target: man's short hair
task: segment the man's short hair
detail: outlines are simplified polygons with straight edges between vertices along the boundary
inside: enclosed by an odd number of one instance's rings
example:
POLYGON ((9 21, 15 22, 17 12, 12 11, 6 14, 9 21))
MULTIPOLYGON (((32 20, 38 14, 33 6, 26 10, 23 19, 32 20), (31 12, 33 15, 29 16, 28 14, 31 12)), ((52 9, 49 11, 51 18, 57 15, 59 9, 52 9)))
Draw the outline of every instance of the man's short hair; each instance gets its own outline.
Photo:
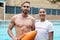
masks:
POLYGON ((26 1, 22 3, 21 6, 22 6, 26 3, 30 4, 30 2, 28 1, 26 1))

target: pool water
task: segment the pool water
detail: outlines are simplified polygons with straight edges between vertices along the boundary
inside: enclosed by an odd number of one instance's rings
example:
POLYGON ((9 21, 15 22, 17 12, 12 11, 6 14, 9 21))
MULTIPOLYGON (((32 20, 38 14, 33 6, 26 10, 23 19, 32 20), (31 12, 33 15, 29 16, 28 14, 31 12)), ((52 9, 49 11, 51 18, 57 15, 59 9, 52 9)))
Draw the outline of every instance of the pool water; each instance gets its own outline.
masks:
POLYGON ((60 40, 60 25, 57 24, 57 26, 55 23, 54 28, 54 40, 60 40))
MULTIPOLYGON (((8 34, 7 31, 9 23, 9 21, 0 21, 0 40, 12 40, 8 34)), ((53 39, 56 40, 60 40, 60 21, 55 21, 57 20, 53 21, 50 21, 53 23, 54 27, 54 35, 53 39)), ((15 37, 16 32, 15 34, 15 29, 14 27, 12 31, 15 37)))
MULTIPOLYGON (((9 21, 0 21, 0 40, 12 40, 10 37, 7 32, 9 23, 9 21)), ((15 34, 15 29, 14 27, 12 31, 15 36, 16 32, 15 34)))

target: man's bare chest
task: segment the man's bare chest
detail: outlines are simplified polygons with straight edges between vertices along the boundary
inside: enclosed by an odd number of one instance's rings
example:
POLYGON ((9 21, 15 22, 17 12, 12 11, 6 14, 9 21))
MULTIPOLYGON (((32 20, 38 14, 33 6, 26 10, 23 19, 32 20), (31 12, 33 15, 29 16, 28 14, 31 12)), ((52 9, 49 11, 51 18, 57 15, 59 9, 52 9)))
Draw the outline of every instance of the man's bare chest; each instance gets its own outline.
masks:
POLYGON ((23 26, 31 26, 32 24, 32 20, 30 19, 16 19, 15 22, 16 25, 23 26))

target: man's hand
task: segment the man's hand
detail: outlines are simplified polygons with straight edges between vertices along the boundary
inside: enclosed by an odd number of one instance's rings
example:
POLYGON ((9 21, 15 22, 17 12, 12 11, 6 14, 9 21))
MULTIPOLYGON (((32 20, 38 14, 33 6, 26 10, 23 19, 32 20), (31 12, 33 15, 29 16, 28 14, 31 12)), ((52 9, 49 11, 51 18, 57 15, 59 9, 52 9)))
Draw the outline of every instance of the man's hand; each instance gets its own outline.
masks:
POLYGON ((18 38, 14 37, 16 38, 11 38, 14 40, 18 40, 18 38))
POLYGON ((18 37, 17 40, 21 40, 26 34, 25 32, 24 34, 18 37))

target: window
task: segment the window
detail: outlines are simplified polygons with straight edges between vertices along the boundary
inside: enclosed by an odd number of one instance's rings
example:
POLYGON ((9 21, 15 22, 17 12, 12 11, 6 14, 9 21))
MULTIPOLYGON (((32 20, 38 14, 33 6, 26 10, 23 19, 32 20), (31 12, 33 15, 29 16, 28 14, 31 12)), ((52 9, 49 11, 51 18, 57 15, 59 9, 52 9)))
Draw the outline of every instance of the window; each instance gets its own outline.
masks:
POLYGON ((52 9, 52 15, 56 15, 56 9, 52 9))
POLYGON ((57 15, 60 15, 60 9, 57 10, 57 15))
POLYGON ((46 11, 47 15, 51 15, 51 9, 46 9, 46 11))
POLYGON ((16 7, 16 13, 19 14, 20 14, 22 10, 21 11, 21 7, 16 7))
POLYGON ((32 14, 38 14, 38 10, 39 12, 38 8, 34 8, 33 6, 32 10, 32 14))
POLYGON ((3 3, 0 3, 0 7, 3 7, 4 6, 3 3))
POLYGON ((12 14, 13 12, 14 14, 14 6, 6 6, 5 10, 7 11, 4 12, 12 14))

